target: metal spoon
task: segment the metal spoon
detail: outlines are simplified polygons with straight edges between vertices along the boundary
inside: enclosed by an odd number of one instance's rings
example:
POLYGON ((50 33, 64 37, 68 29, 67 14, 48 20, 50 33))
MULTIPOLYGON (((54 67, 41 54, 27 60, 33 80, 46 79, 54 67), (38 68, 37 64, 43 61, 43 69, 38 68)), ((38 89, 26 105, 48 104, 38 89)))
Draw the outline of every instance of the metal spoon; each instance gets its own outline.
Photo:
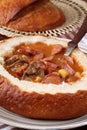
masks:
POLYGON ((74 48, 75 49, 76 48, 79 42, 87 32, 87 16, 86 16, 78 32, 72 41, 68 42, 68 47, 66 51, 65 50, 65 55, 68 55, 66 56, 70 55, 74 48))

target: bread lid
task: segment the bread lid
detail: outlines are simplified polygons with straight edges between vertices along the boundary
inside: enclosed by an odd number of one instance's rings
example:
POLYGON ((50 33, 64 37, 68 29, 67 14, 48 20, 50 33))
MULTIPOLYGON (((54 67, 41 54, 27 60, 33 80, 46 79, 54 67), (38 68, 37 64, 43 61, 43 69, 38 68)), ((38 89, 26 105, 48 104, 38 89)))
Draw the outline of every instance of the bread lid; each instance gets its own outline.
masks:
POLYGON ((29 32, 20 31, 10 28, 1 25, 0 28, 0 33, 9 37, 17 36, 21 35, 42 34, 46 35, 47 36, 57 36, 61 35, 61 37, 64 37, 64 34, 68 34, 68 32, 71 32, 72 32, 72 34, 70 33, 70 36, 68 36, 72 38, 73 37, 73 33, 74 35, 77 31, 77 27, 78 29, 79 25, 80 27, 83 21, 85 16, 86 16, 87 12, 87 3, 85 1, 81 0, 80 1, 78 0, 77 1, 75 0, 67 1, 69 0, 64 1, 64 0, 59 1, 57 0, 53 1, 55 0, 50 0, 54 5, 61 9, 64 14, 65 18, 66 18, 66 22, 63 22, 65 23, 61 26, 58 26, 57 28, 49 30, 36 32, 32 32, 28 31, 29 32), (76 27, 76 31, 75 29, 76 27))
POLYGON ((60 9, 49 0, 39 0, 37 1, 32 4, 28 6, 24 9, 18 13, 17 14, 17 15, 10 20, 6 26, 15 30, 27 32, 29 31, 32 32, 41 31, 50 30, 62 25, 65 21, 65 17, 61 9, 60 7, 60 9))
POLYGON ((30 4, 35 1, 37 0, 14 0, 16 1, 12 0, 0 0, 0 25, 6 25, 8 22, 10 20, 22 9, 26 6, 30 4))

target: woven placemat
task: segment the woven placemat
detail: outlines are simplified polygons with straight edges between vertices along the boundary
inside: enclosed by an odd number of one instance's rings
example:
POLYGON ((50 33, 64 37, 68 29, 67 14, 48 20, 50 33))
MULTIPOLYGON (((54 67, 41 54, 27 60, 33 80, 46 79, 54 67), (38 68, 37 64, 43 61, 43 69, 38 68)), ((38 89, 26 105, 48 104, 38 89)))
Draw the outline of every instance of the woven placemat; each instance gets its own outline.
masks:
POLYGON ((62 10, 66 18, 66 22, 61 26, 52 30, 45 31, 35 32, 31 33, 33 32, 22 32, 11 29, 6 27, 0 26, 0 33, 9 37, 11 37, 21 35, 28 35, 43 34, 47 36, 58 36, 69 32, 73 30, 73 28, 75 28, 80 27, 80 26, 82 23, 84 18, 87 14, 87 3, 81 0, 51 0, 51 2, 52 2, 62 10))

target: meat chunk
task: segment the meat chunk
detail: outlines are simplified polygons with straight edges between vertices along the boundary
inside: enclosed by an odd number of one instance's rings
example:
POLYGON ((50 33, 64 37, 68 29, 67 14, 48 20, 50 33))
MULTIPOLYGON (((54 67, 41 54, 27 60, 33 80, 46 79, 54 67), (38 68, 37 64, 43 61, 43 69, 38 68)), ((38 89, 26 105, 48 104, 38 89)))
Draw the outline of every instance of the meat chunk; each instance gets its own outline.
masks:
POLYGON ((9 58, 5 61, 6 65, 8 65, 12 64, 20 59, 19 55, 13 55, 13 56, 9 58))
POLYGON ((27 47, 21 48, 17 50, 18 55, 19 54, 30 55, 35 55, 39 52, 38 51, 28 46, 27 47))
POLYGON ((40 60, 44 58, 44 53, 40 52, 38 53, 34 56, 34 60, 40 60))
POLYGON ((69 64, 73 65, 74 63, 74 62, 73 58, 69 56, 65 56, 64 58, 69 64))
POLYGON ((53 55, 57 54, 61 52, 63 48, 63 46, 59 44, 55 44, 57 45, 54 45, 54 47, 51 53, 53 55))
POLYGON ((59 77, 59 75, 52 73, 47 75, 43 78, 42 83, 49 84, 49 83, 56 84, 61 84, 62 80, 63 79, 59 77))
POLYGON ((56 71, 56 70, 58 66, 59 65, 57 65, 54 63, 46 61, 43 61, 43 62, 46 66, 46 71, 47 73, 51 73, 55 71, 56 71))
POLYGON ((6 66, 7 70, 9 70, 11 72, 21 76, 26 68, 27 68, 29 64, 28 57, 24 55, 19 56, 21 55, 15 55, 13 56, 7 60, 6 61, 6 66))
POLYGON ((66 70, 66 72, 67 70, 70 75, 76 74, 75 73, 75 72, 73 68, 65 61, 63 61, 61 65, 61 68, 66 70))
POLYGON ((7 67, 9 65, 15 64, 13 63, 20 61, 21 62, 28 63, 29 61, 28 62, 28 57, 24 55, 19 56, 21 55, 13 55, 13 56, 7 59, 5 63, 6 63, 7 67))
POLYGON ((53 55, 48 57, 47 57, 42 60, 45 61, 51 62, 53 60, 54 56, 53 55))
POLYGON ((29 64, 29 60, 27 56, 25 55, 21 55, 20 58, 20 62, 29 64))
POLYGON ((29 67, 28 67, 24 73, 23 77, 22 78, 22 79, 26 79, 27 78, 28 80, 28 77, 34 77, 39 76, 40 77, 44 77, 45 73, 45 68, 43 64, 39 62, 35 61, 34 61, 32 62, 31 63, 29 67))
POLYGON ((24 63, 26 64, 24 64, 20 66, 16 69, 16 74, 20 76, 22 76, 24 71, 24 69, 25 71, 28 66, 28 64, 24 63))

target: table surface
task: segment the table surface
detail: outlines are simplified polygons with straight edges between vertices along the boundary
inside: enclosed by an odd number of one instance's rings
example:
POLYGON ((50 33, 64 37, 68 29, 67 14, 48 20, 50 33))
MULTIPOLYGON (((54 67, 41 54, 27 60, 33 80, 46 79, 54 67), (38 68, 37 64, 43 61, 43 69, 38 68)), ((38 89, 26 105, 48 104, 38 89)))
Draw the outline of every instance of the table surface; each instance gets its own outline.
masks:
MULTIPOLYGON (((6 125, 2 123, 0 123, 0 130, 25 130, 20 128, 15 128, 11 126, 6 125)), ((73 39, 78 30, 78 28, 77 28, 73 30, 74 32, 75 33, 71 32, 70 32, 65 35, 60 36, 60 37, 65 38, 73 39)), ((76 128, 73 130, 87 130, 87 126, 83 126, 85 127, 76 128)), ((7 39, 8 37, 1 35, 0 36, 0 40, 7 39)), ((87 0, 83 0, 86 1, 87 3, 87 0)))

